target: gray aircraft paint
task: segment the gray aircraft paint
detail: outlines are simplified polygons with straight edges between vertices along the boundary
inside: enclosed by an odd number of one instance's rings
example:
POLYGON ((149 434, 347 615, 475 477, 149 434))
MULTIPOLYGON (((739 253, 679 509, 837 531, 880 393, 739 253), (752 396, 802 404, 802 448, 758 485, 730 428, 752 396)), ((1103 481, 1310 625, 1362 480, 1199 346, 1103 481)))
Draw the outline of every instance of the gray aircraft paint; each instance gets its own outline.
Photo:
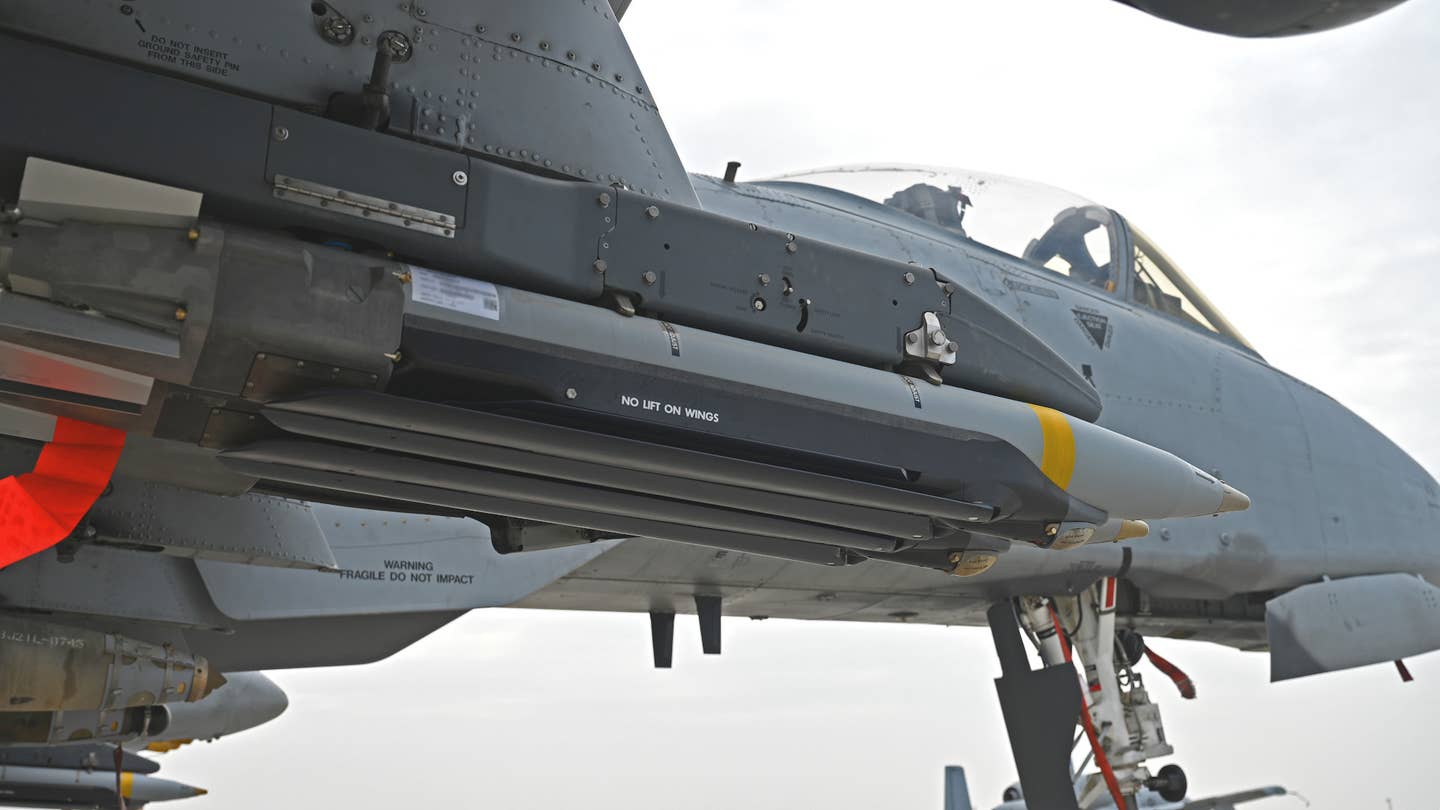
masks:
MULTIPOLYGON (((416 516, 332 506, 297 505, 314 512, 339 568, 337 572, 300 570, 163 556, 101 546, 82 547, 71 562, 62 562, 54 552, 38 554, 0 570, 0 595, 6 602, 67 615, 67 620, 148 640, 181 643, 211 659, 218 669, 255 669, 349 663, 385 657, 467 610, 512 603, 608 549, 615 541, 510 555, 495 552, 485 525, 465 518, 416 516), (361 572, 383 573, 383 578, 365 578, 361 572), (407 564, 385 568, 386 559, 407 564)), ((185 512, 196 526, 206 520, 203 500, 185 512)))
POLYGON ((332 542, 340 572, 316 579, 299 572, 263 572, 271 575, 257 578, 253 567, 202 560, 197 567, 216 606, 228 616, 240 620, 252 620, 472 609, 507 605, 552 582, 560 572, 571 570, 614 545, 614 541, 521 554, 499 555, 490 544, 488 527, 469 519, 381 512, 315 504, 311 508, 332 542))
MULTIPOLYGON (((1127 303, 1124 286, 1111 296, 1020 266, 1010 259, 957 245, 952 236, 896 212, 815 189, 824 203, 799 198, 782 187, 734 186, 697 178, 706 208, 815 239, 832 241, 885 257, 943 269, 1017 318, 1075 365, 1089 366, 1106 406, 1102 423, 1233 479, 1258 502, 1247 515, 1156 523, 1151 537, 1119 549, 1080 549, 1051 560, 1017 547, 986 575, 966 582, 872 562, 850 571, 826 571, 738 554, 635 541, 603 555, 571 577, 521 602, 643 611, 656 599, 690 595, 699 584, 728 596, 727 612, 743 612, 747 603, 769 615, 977 622, 976 605, 1007 593, 1073 591, 1100 576, 1122 572, 1148 594, 1168 598, 1214 599, 1293 588, 1323 573, 1336 577, 1403 571, 1434 576, 1437 563, 1426 533, 1440 510, 1434 482, 1389 442, 1339 406, 1237 348, 1127 303), (971 262, 954 261, 960 250, 969 250, 971 262), (629 569, 634 581, 613 578, 629 569), (863 209, 868 220, 845 215, 863 209)), ((514 102, 546 91, 587 108, 578 75, 551 77, 540 44, 527 35, 542 7, 481 4, 515 12, 509 44, 495 41, 496 30, 478 31, 466 43, 458 17, 474 9, 441 2, 403 15, 428 40, 426 52, 453 55, 457 46, 492 50, 502 69, 479 77, 514 116, 489 117, 482 123, 503 129, 477 153, 545 164, 533 151, 504 142, 508 132, 555 132, 522 113, 539 107, 514 102)), ((25 3, 8 12, 7 24, 44 37, 60 37, 124 59, 149 64, 126 19, 90 17, 78 28, 56 29, 53 5, 25 3)), ((207 71, 214 54, 195 59, 211 80, 298 103, 324 100, 306 73, 290 62, 260 59, 242 73, 207 71)), ((639 145, 630 139, 590 139, 555 147, 583 151, 586 162, 629 166, 644 151, 660 151, 650 166, 672 174, 678 164, 653 108, 642 101, 639 145)), ((607 11, 598 4, 566 33, 600 47, 629 70, 629 53, 607 11)), ((408 630, 392 627, 393 641, 442 622, 466 600, 430 602, 409 593, 396 601, 424 617, 408 630)), ((283 634, 288 619, 257 619, 226 646, 254 655, 260 641, 283 634)), ((365 626, 352 617, 333 614, 301 598, 289 607, 317 618, 307 629, 365 626)), ((240 624, 197 597, 191 618, 218 620, 174 623, 191 628, 240 624)), ((1254 619, 1240 628, 1211 624, 1204 638, 1245 638, 1245 647, 1260 644, 1254 619)), ((622 116, 628 102, 602 77, 600 114, 622 116)), ((217 585, 230 609, 245 615, 271 615, 235 596, 242 588, 217 585)), ((98 601, 75 588, 34 600, 62 599, 73 608, 98 601)), ((264 15, 247 8, 244 17, 225 17, 226 30, 247 31, 264 15)), ((449 143, 452 133, 424 130, 407 133, 423 141, 449 143)), ((431 64, 417 59, 412 76, 428 87, 431 64)), ((163 24, 183 25, 184 10, 172 2, 163 24)), ((441 177, 434 198, 455 200, 458 192, 441 177)), ((196 67, 157 60, 163 69, 185 77, 196 67)), ((305 18, 282 36, 314 36, 305 18)), ((353 74, 365 66, 352 51, 342 52, 353 74)), ((131 612, 151 617, 177 609, 152 606, 131 612)), ((381 23, 395 18, 393 8, 374 8, 381 23)), ((188 52, 195 48, 175 31, 179 43, 166 46, 188 52)), ((573 175, 594 180, 598 170, 580 170, 578 158, 573 175)), ((93 571, 77 579, 88 585, 100 576, 93 571)))
MULTIPOLYGON (((980 250, 904 213, 827 189, 804 188, 818 203, 790 193, 793 184, 728 184, 696 177, 703 206, 740 218, 833 240, 852 248, 933 267, 979 291, 1034 332, 1076 367, 1088 366, 1105 403, 1100 424, 1174 453, 1238 485, 1256 504, 1246 512, 1204 519, 1153 521, 1150 536, 1125 544, 1134 556, 1125 576, 1151 597, 1210 600, 1287 590, 1319 579, 1397 572, 1440 578, 1440 555, 1433 529, 1440 519, 1440 489, 1429 475, 1388 439, 1332 399, 1237 346, 1129 301, 1125 285, 1110 294, 1008 260, 960 261, 961 250, 971 258, 980 250), (1079 308, 1105 320, 1106 338, 1101 346, 1075 318, 1079 308)), ((873 562, 848 570, 827 570, 677 547, 630 549, 631 540, 519 604, 644 611, 656 599, 675 601, 699 582, 724 594, 729 614, 982 624, 983 603, 998 594, 1065 591, 1120 569, 1121 548, 1085 548, 1053 555, 1014 547, 985 576, 961 581, 873 562)), ((1191 622, 1175 618, 1136 620, 1150 631, 1217 640, 1243 647, 1264 647, 1263 626, 1252 620, 1191 622)))

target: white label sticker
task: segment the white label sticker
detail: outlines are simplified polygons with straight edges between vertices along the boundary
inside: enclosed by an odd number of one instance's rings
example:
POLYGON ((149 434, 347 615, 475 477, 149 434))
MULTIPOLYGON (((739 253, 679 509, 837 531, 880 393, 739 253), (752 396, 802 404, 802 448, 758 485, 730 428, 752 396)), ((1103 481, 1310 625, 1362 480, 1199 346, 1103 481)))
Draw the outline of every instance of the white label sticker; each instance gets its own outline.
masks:
POLYGON ((495 320, 500 320, 500 300, 496 287, 488 282, 448 274, 409 265, 411 280, 411 296, 413 301, 495 320))

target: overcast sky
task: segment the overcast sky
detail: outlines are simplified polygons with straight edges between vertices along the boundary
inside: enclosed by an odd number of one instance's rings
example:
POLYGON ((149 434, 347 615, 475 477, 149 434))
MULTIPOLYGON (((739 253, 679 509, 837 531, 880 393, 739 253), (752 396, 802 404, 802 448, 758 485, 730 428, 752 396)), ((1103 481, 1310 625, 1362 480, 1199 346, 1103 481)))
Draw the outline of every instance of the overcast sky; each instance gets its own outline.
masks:
MULTIPOLYGON (((720 174, 727 159, 743 161, 742 179, 832 164, 881 161, 961 166, 1045 181, 1083 194, 1124 212, 1160 244, 1272 363, 1322 388, 1386 432, 1432 471, 1440 470, 1440 422, 1432 417, 1440 374, 1440 340, 1434 327, 1440 284, 1440 0, 1413 0, 1392 13, 1338 32, 1280 41, 1239 41, 1178 28, 1104 0, 635 2, 625 28, 684 159, 692 170, 720 174)), ((991 681, 999 672, 986 630, 978 629, 727 620, 724 657, 702 659, 694 627, 681 623, 674 671, 651 671, 645 616, 491 610, 473 614, 386 662, 367 667, 278 673, 293 700, 288 715, 258 731, 167 755, 165 775, 211 788, 211 796, 184 803, 194 810, 255 807, 470 807, 611 810, 776 810, 798 808, 939 810, 943 765, 966 764, 978 808, 992 806, 1015 776, 991 681)), ((1182 702, 1162 678, 1151 683, 1196 796, 1279 782, 1306 795, 1318 810, 1431 809, 1440 805, 1434 772, 1440 713, 1440 655, 1411 661, 1416 682, 1406 685, 1387 665, 1270 686, 1266 659, 1205 644, 1160 640, 1155 647, 1195 676, 1201 698, 1182 702)), ((1290 797, 1255 807, 1302 807, 1290 797)))

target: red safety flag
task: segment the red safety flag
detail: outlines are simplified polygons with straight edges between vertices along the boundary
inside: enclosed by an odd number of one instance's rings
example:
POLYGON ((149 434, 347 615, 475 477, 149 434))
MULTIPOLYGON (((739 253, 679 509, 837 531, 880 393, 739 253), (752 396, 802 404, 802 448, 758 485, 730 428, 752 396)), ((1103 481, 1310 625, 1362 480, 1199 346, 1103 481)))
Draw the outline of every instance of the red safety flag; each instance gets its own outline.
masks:
POLYGON ((1169 677, 1176 686, 1184 699, 1194 699, 1196 695, 1196 690, 1193 682, 1189 676, 1172 663, 1147 647, 1145 651, 1146 657, 1163 673, 1169 677))
POLYGON ((0 479, 0 568, 51 547, 68 537, 105 490, 124 446, 124 431, 60 417, 56 421, 53 439, 43 448, 32 472, 0 479))

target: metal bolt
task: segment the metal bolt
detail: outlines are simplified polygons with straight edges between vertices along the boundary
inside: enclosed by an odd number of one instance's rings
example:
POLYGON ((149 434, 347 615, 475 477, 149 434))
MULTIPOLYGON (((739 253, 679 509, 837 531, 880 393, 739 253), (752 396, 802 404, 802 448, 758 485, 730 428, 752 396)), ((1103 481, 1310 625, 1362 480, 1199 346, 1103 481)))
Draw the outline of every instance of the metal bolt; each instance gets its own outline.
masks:
POLYGON ((578 397, 578 391, 574 388, 566 388, 565 395, 567 399, 573 400, 578 397))
POLYGON ((758 275, 758 281, 763 287, 769 284, 771 279, 769 275, 764 273, 758 275))
POLYGON ((323 23, 322 34, 325 39, 335 44, 346 45, 353 41, 355 32, 353 24, 349 20, 342 17, 332 17, 323 23))
POLYGON ((594 272, 604 274, 608 268, 608 263, 602 259, 597 259, 592 265, 594 272))
POLYGON ((408 37, 399 31, 392 30, 383 32, 378 39, 379 45, 390 52, 393 62, 402 63, 407 61, 412 57, 413 47, 408 37))
POLYGON ((766 302, 762 297, 756 296, 752 301, 752 308, 758 312, 766 310, 766 302))
POLYGON ((908 286, 908 285, 912 285, 915 281, 915 276, 913 272, 906 272, 903 276, 904 283, 908 286))
POLYGON ((273 131, 273 136, 276 141, 283 142, 287 140, 290 136, 290 132, 286 126, 276 126, 273 131))
POLYGON ((463 187, 468 184, 468 174, 464 171, 457 170, 452 175, 452 180, 455 185, 463 187))
POLYGON ((660 212, 657 206, 652 205, 645 208, 645 214, 648 219, 653 220, 658 219, 660 212))
POLYGON ((647 285, 654 285, 657 280, 657 275, 652 271, 647 271, 642 274, 642 281, 647 285))
POLYGON ((1059 526, 1053 522, 1052 524, 1047 524, 1044 528, 1044 532, 1046 536, 1053 537, 1057 535, 1059 526))
POLYGON ((946 344, 947 338, 943 332, 936 331, 929 336, 932 344, 938 347, 946 344))
POLYGON ((601 192, 596 199, 598 205, 603 208, 608 208, 611 203, 611 195, 607 192, 601 192))
POLYGON ((919 335, 913 332, 906 334, 906 342, 913 345, 919 341, 919 335))
POLYGON ((200 230, 196 227, 190 227, 187 232, 187 240, 193 243, 194 242, 198 241, 201 235, 200 230))
POLYGON ((189 316, 185 307, 177 307, 174 313, 174 317, 176 321, 184 321, 189 316))
POLYGON ((792 254, 796 253, 798 250, 798 246, 794 242, 786 243, 786 252, 792 254))
POLYGON ((521 34, 517 33, 512 33, 510 36, 511 41, 515 43, 519 43, 523 40, 521 34))
POLYGON ((958 348, 958 344, 953 341, 950 341, 945 344, 945 351, 948 353, 953 353, 957 352, 958 348))
POLYGON ((602 66, 598 63, 592 63, 591 67, 592 71, 599 72, 602 66))

